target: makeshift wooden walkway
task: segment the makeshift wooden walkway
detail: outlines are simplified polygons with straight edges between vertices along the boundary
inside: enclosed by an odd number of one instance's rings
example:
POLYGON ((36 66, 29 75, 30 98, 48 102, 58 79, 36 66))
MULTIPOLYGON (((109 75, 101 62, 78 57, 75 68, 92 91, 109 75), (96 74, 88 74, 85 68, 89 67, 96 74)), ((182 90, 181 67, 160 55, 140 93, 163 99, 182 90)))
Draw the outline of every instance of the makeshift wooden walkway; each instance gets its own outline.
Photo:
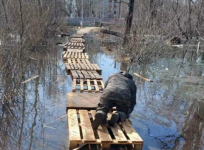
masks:
MULTIPOLYGON (((86 150, 93 149, 91 150, 109 149, 111 150, 113 146, 116 146, 116 150, 120 148, 118 147, 122 147, 126 150, 142 150, 143 141, 139 135, 132 126, 129 120, 128 120, 113 127, 99 126, 98 130, 94 131, 91 124, 94 119, 96 109, 102 92, 104 88, 104 83, 101 74, 102 71, 97 64, 93 64, 89 62, 87 54, 80 50, 82 49, 77 49, 72 51, 67 47, 62 56, 63 60, 65 64, 68 75, 71 75, 72 81, 72 92, 68 92, 67 97, 67 107, 66 107, 68 119, 69 146, 69 150, 77 150, 82 149, 86 150), (77 93, 78 90, 81 93, 77 93)), ((84 42, 83 35, 74 35, 66 45, 69 46, 82 47, 84 42)), ((112 112, 107 115, 110 120, 110 117, 112 112)), ((114 107, 112 110, 113 111, 117 110, 114 107)))

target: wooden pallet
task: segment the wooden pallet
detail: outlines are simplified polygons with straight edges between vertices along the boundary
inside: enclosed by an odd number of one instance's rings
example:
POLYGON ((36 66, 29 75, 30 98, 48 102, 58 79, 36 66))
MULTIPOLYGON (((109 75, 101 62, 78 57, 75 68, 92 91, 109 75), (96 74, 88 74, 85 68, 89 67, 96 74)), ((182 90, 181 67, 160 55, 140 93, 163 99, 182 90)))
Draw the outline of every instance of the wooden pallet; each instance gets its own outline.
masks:
POLYGON ((85 47, 80 47, 68 46, 69 47, 65 46, 64 45, 63 51, 67 51, 80 52, 84 52, 85 51, 85 47))
POLYGON ((75 43, 85 43, 85 40, 81 38, 72 38, 71 37, 70 42, 75 43))
POLYGON ((63 51, 76 52, 84 53, 85 51, 85 49, 69 49, 65 47, 64 46, 63 51))
POLYGON ((91 64, 88 59, 81 59, 77 58, 79 59, 74 59, 68 58, 66 62, 65 60, 65 63, 66 69, 69 74, 70 70, 86 70, 97 71, 100 75, 102 71, 97 64, 91 64))
POLYGON ((72 79, 87 79, 98 80, 102 80, 102 78, 96 71, 92 71, 80 70, 71 70, 70 72, 72 79))
POLYGON ((81 47, 85 47, 84 43, 80 43, 72 42, 68 42, 64 45, 67 46, 81 47))
POLYGON ((70 49, 80 49, 81 50, 86 48, 83 46, 65 46, 65 48, 70 49))
POLYGON ((132 126, 129 120, 127 120, 123 123, 117 124, 113 127, 111 127, 99 126, 98 130, 94 131, 92 128, 91 122, 93 121, 95 114, 95 110, 89 110, 91 111, 86 110, 68 109, 68 123, 69 143, 69 149, 72 150, 80 145, 93 144, 97 144, 102 146, 102 148, 110 149, 110 146, 114 144, 121 145, 131 146, 131 149, 138 150, 142 150, 143 142, 143 141, 139 135, 132 126))
POLYGON ((84 38, 84 34, 74 34, 70 37, 75 38, 84 38))
POLYGON ((80 91, 81 92, 85 92, 83 91, 91 93, 92 92, 99 93, 97 92, 103 91, 104 87, 104 85, 103 80, 99 80, 95 79, 91 80, 92 79, 73 79, 72 90, 72 92, 80 91))
POLYGON ((63 55, 62 56, 63 60, 67 60, 69 58, 73 58, 78 59, 76 58, 83 59, 88 59, 89 58, 87 54, 85 53, 75 52, 63 51, 63 55))

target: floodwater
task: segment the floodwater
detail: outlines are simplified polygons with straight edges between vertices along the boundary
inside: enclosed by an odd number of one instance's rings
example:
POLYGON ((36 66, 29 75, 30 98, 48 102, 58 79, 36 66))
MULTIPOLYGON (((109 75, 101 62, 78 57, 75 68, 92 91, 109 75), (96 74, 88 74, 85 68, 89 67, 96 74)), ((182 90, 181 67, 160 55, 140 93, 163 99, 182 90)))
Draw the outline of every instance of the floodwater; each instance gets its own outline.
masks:
MULTIPOLYGON (((135 76, 133 77, 138 88, 137 93, 137 103, 133 112, 130 118, 134 127, 144 141, 143 150, 204 150, 204 121, 197 116, 196 111, 197 105, 199 101, 204 101, 204 63, 200 60, 192 60, 187 55, 184 60, 178 56, 173 58, 160 58, 146 65, 132 65, 131 73, 135 72, 145 77, 153 80, 153 82, 147 82, 135 76)), ((63 46, 50 45, 50 52, 38 53, 32 57, 38 59, 30 61, 30 70, 25 73, 25 80, 39 74, 39 77, 28 82, 22 86, 22 97, 14 105, 8 104, 6 108, 2 107, 0 115, 1 120, 0 135, 0 149, 5 150, 63 150, 67 149, 68 145, 67 119, 66 114, 66 106, 67 92, 71 92, 72 88, 72 79, 66 74, 65 67, 61 59, 63 46)), ((114 60, 114 56, 107 53, 100 49, 100 41, 98 41, 90 35, 86 35, 86 47, 89 59, 93 63, 97 63, 102 70, 102 76, 104 81, 113 73, 120 71, 122 64, 114 60)), ((66 42, 68 38, 58 38, 54 41, 66 42)))

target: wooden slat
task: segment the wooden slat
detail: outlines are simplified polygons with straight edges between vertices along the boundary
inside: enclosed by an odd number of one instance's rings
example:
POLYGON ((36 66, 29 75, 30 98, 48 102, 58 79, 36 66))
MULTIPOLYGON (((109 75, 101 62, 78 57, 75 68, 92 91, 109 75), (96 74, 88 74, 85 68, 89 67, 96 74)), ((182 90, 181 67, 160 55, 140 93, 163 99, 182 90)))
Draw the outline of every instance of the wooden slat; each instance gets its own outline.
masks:
POLYGON ((113 133, 116 140, 120 143, 127 143, 128 141, 125 136, 123 132, 120 128, 118 124, 117 124, 113 127, 111 127, 111 129, 113 133))
POLYGON ((71 56, 71 52, 68 52, 67 50, 68 56, 66 57, 70 58, 71 56))
POLYGON ((86 110, 79 110, 80 119, 81 123, 81 127, 83 135, 83 140, 86 141, 96 141, 96 139, 95 139, 92 127, 88 113, 88 111, 86 110))
POLYGON ((97 69, 100 70, 101 70, 97 64, 94 64, 97 69))
POLYGON ((66 69, 69 70, 71 69, 70 65, 67 63, 65 63, 66 69))
POLYGON ((102 77, 95 71, 91 71, 93 75, 94 75, 96 79, 102 79, 102 77))
POLYGON ((92 79, 96 79, 96 78, 92 72, 93 71, 87 71, 87 72, 91 78, 92 79))
POLYGON ((96 80, 94 80, 95 92, 98 93, 99 91, 98 85, 96 80))
MULTIPOLYGON (((112 139, 106 127, 104 126, 99 126, 99 128, 97 130, 99 137, 102 143, 103 142, 112 142, 112 139)), ((96 111, 95 110, 91 110, 90 112, 92 116, 93 119, 95 119, 95 113, 96 111)))
POLYGON ((78 142, 82 141, 81 140, 80 134, 78 121, 76 109, 69 109, 68 112, 68 121, 69 135, 69 139, 72 143, 72 141, 78 142))
POLYGON ((137 143, 138 142, 142 143, 140 142, 144 142, 143 141, 139 135, 132 126, 128 120, 126 120, 126 121, 121 123, 123 128, 124 128, 125 131, 127 135, 131 141, 137 143))
MULTIPOLYGON (((120 143, 127 143, 128 141, 128 140, 125 136, 123 132, 117 123, 113 126, 115 127, 110 127, 117 142, 120 143)), ((110 119, 112 115, 113 114, 109 113, 106 115, 108 116, 108 120, 110 120, 110 119)))
POLYGON ((76 70, 77 73, 80 79, 84 79, 84 77, 82 73, 80 72, 82 71, 76 70))
POLYGON ((73 79, 72 92, 76 92, 76 79, 73 79))
POLYGON ((81 71, 85 78, 86 79, 91 79, 90 75, 87 73, 88 72, 83 70, 81 71))
POLYGON ((80 92, 83 92, 84 90, 83 79, 80 79, 80 92))
POLYGON ((90 70, 90 69, 85 60, 86 59, 81 59, 81 60, 83 64, 86 68, 86 70, 90 70))
POLYGON ((78 57, 79 56, 78 58, 81 58, 81 55, 84 53, 79 53, 78 57))
POLYGON ((83 60, 85 58, 83 54, 82 57, 83 60))
POLYGON ((91 91, 92 93, 91 88, 90 81, 91 80, 87 79, 87 85, 89 94, 91 91))
POLYGON ((72 62, 70 58, 68 58, 67 62, 68 60, 68 64, 71 64, 72 62))
POLYGON ((71 70, 72 79, 79 79, 79 77, 76 71, 77 70, 71 70))
POLYGON ((104 89, 104 84, 102 80, 98 81, 102 83, 101 84, 102 89, 104 89))

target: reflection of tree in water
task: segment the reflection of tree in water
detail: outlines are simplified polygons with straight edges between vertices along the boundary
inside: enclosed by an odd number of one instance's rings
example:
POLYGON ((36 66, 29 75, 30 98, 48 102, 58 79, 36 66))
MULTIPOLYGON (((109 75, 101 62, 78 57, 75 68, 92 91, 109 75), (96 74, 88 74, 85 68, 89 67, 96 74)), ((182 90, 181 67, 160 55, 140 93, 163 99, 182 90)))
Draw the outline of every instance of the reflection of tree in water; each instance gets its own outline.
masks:
POLYGON ((157 124, 157 125, 154 129, 151 124, 146 123, 148 130, 148 135, 147 139, 150 137, 154 138, 157 142, 161 144, 161 149, 180 149, 191 150, 190 145, 200 145, 196 147, 201 149, 204 148, 202 142, 204 134, 204 130, 203 121, 197 118, 194 112, 196 108, 192 106, 197 104, 198 100, 202 99, 203 95, 203 90, 204 84, 202 76, 203 69, 202 64, 200 65, 195 64, 195 59, 191 60, 183 60, 177 55, 175 59, 171 60, 163 59, 159 59, 150 64, 144 64, 146 65, 139 64, 134 66, 132 71, 136 72, 145 77, 151 78, 155 81, 152 83, 145 82, 138 78, 136 78, 136 82, 138 87, 137 100, 137 106, 135 110, 136 115, 140 118, 144 119, 157 124), (154 134, 154 130, 158 130, 158 132, 154 134), (159 136, 159 131, 163 133, 159 136), (169 129, 170 131, 166 130, 165 132, 165 128, 169 129), (174 124, 176 128, 174 130, 174 124))
MULTIPOLYGON (((176 143, 175 148, 173 149, 178 150, 182 149, 185 150, 199 150, 203 149, 204 143, 203 144, 204 138, 203 140, 204 128, 204 123, 202 119, 198 117, 197 113, 195 112, 196 108, 196 106, 197 105, 193 104, 189 107, 188 112, 189 112, 186 117, 182 128, 182 133, 181 133, 185 140, 184 141, 180 143, 176 143)), ((204 109, 203 107, 202 109, 204 109)))
MULTIPOLYGON (((58 72, 62 72, 60 67, 56 67, 58 66, 57 60, 60 60, 56 47, 51 46, 49 49, 51 51, 43 51, 32 55, 33 59, 27 62, 23 61, 2 71, 1 82, 1 100, 0 102, 2 107, 0 113, 0 149, 7 149, 5 150, 14 149, 32 149, 36 147, 40 146, 39 149, 44 149, 45 144, 42 143, 46 141, 43 138, 44 131, 43 124, 47 120, 46 115, 50 116, 54 115, 46 109, 46 104, 58 103, 56 98, 56 94, 59 90, 59 86, 57 81, 57 76, 58 72), (24 81, 35 75, 40 75, 40 77, 30 81, 24 84, 19 83, 24 81), (48 99, 50 101, 45 101, 48 99), (15 72, 15 76, 13 75, 15 72), (14 72, 11 71, 14 70, 14 72)), ((53 149, 57 149, 57 147, 53 145, 53 149)))

